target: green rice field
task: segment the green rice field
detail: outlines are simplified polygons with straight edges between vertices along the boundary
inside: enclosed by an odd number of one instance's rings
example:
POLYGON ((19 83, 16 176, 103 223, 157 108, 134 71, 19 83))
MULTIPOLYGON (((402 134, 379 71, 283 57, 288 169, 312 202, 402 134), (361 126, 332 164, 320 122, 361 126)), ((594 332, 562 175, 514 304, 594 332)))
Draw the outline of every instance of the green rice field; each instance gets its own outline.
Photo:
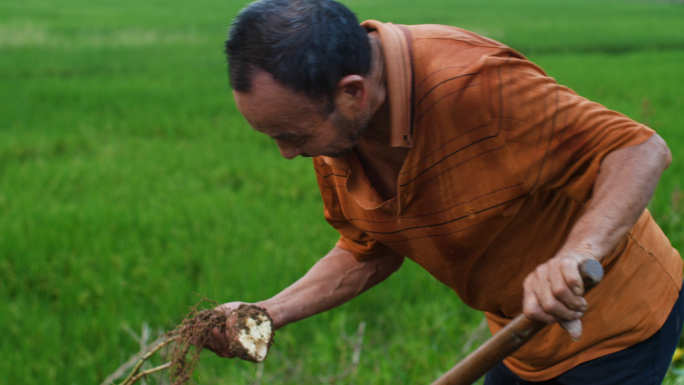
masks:
MULTIPOLYGON (((174 327, 202 295, 217 301, 256 301, 270 297, 303 275, 336 242, 336 233, 323 219, 321 201, 310 159, 283 160, 270 139, 251 130, 235 108, 227 80, 223 43, 231 21, 246 0, 145 0, 3 0, 0 9, 0 384, 101 384, 143 345, 174 327)), ((577 0, 345 0, 358 17, 405 24, 440 23, 470 29, 516 48, 574 91, 651 126, 668 142, 674 157, 649 207, 678 250, 684 247, 684 1, 577 0)), ((461 304, 456 296, 409 260, 393 277, 345 306, 280 329, 269 358, 261 365, 227 359, 204 352, 194 380, 203 384, 429 384, 490 335, 482 326, 482 316, 461 304)), ((675 362, 665 384, 684 384, 684 362, 675 362)), ((161 376, 151 376, 146 384, 168 384, 161 376)), ((158 356, 150 365, 164 363, 158 356)))

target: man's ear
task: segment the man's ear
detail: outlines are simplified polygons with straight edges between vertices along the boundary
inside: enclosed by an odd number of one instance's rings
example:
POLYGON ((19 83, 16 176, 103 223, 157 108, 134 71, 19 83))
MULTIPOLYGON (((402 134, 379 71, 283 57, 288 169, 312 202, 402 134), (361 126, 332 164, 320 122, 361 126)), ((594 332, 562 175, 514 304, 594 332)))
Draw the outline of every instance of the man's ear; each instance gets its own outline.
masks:
POLYGON ((340 109, 342 113, 350 113, 355 114, 362 111, 368 99, 368 85, 364 77, 357 75, 347 75, 339 81, 335 98, 335 102, 336 108, 340 109))

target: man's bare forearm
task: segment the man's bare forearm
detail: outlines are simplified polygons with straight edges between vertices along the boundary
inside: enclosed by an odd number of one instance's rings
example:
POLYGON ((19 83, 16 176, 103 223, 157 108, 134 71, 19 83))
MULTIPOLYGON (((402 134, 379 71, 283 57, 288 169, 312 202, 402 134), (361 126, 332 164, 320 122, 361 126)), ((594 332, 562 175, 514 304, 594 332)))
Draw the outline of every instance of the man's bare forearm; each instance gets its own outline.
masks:
POLYGON ((664 141, 655 133, 651 138, 642 144, 617 151, 606 157, 601 165, 601 170, 596 182, 592 198, 584 214, 574 226, 565 244, 563 249, 589 254, 600 261, 614 249, 639 218, 652 196, 662 172, 671 163, 671 154, 664 141))
POLYGON ((364 262, 357 261, 349 251, 336 247, 320 260, 299 280, 272 298, 256 304, 267 309, 274 321, 274 327, 278 329, 289 323, 303 319, 333 308, 350 300, 388 277, 401 266, 404 257, 395 253, 389 253, 364 262))

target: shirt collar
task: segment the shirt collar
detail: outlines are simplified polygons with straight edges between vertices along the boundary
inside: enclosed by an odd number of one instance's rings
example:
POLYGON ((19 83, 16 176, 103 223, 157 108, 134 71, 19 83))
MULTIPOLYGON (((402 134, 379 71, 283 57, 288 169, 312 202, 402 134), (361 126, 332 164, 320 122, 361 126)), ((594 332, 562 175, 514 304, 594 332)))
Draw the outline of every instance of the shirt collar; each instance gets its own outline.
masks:
POLYGON ((391 130, 390 147, 405 147, 410 148, 412 144, 412 93, 413 89, 412 58, 412 43, 410 31, 406 26, 389 23, 383 23, 373 20, 367 20, 360 25, 369 32, 377 31, 381 39, 387 83, 387 92, 390 109, 391 130))

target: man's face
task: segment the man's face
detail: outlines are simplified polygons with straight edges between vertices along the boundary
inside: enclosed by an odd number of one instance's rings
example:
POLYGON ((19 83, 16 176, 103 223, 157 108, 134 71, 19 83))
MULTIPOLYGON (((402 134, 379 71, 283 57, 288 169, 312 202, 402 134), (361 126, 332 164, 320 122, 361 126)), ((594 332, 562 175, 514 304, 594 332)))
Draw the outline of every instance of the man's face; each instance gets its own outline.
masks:
POLYGON ((370 120, 370 113, 351 117, 347 116, 337 109, 329 114, 323 112, 325 103, 316 101, 285 88, 273 79, 271 75, 264 71, 259 71, 255 74, 250 92, 244 93, 234 91, 234 97, 239 110, 254 129, 267 135, 274 139, 283 157, 290 159, 300 156, 319 156, 340 157, 351 151, 356 147, 370 120))

